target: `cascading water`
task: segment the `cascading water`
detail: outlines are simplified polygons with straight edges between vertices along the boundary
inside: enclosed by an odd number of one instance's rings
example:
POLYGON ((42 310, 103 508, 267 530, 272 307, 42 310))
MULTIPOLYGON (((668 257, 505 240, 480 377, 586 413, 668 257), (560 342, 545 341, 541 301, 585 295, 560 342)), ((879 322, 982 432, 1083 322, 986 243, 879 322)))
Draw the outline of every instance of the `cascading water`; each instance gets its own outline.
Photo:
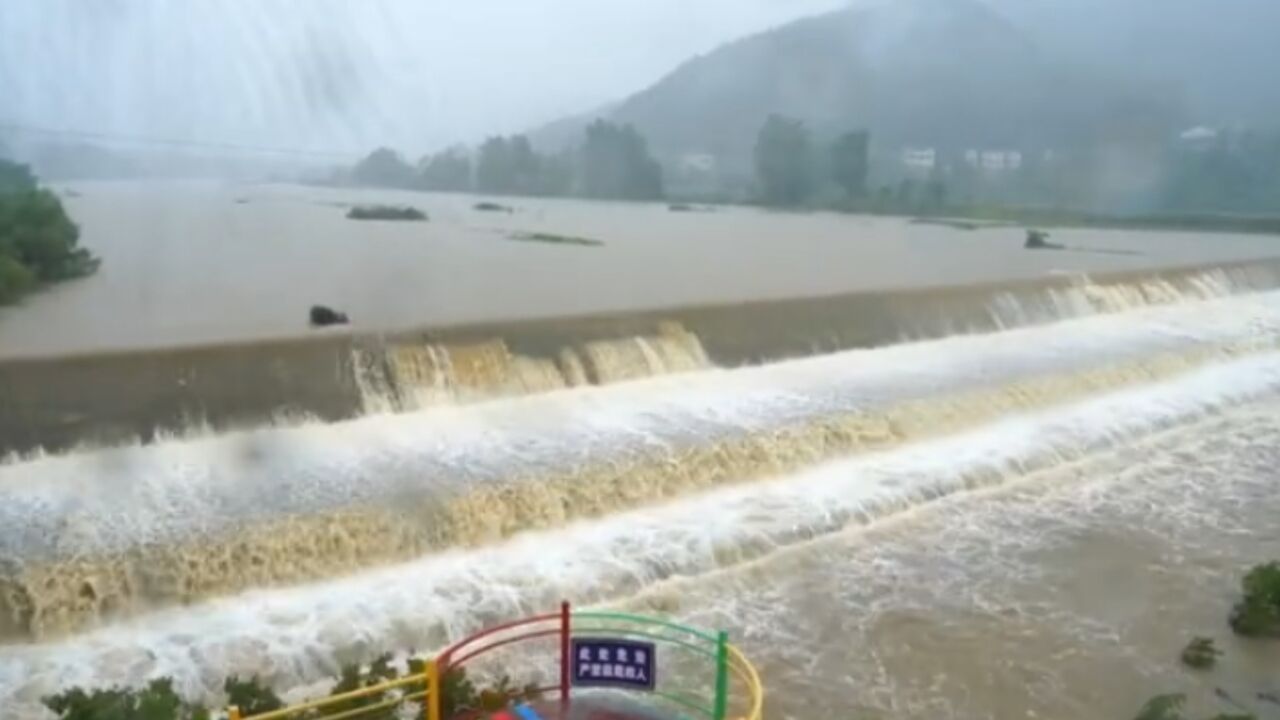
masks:
POLYGON ((39 640, 0 648, 0 703, 28 704, 65 683, 108 684, 171 673, 191 696, 215 697, 223 673, 258 671, 283 687, 315 681, 332 671, 334 661, 386 649, 431 647, 480 624, 546 605, 562 595, 586 601, 623 598, 675 576, 702 575, 963 492, 1046 473, 1244 402, 1280 395, 1280 293, 1234 294, 1224 278, 1204 277, 1188 295, 1157 286, 1103 290, 1084 284, 1056 296, 1063 320, 1045 325, 996 307, 1018 327, 729 370, 710 367, 696 336, 672 325, 651 337, 578 345, 537 370, 503 345, 399 344, 356 359, 372 381, 362 386, 371 415, 333 424, 314 422, 44 457, 0 465, 0 627, 8 640, 39 640))

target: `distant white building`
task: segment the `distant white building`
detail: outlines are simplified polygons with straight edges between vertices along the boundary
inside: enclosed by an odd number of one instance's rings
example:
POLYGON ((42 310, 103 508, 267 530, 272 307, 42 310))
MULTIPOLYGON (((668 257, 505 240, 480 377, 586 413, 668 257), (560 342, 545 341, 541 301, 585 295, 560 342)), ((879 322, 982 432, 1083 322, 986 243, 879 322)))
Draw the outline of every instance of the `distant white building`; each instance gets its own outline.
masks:
POLYGON ((971 167, 993 173, 1007 172, 1019 170, 1023 164, 1023 155, 1019 150, 1005 149, 970 149, 965 151, 964 156, 965 163, 971 167))
POLYGON ((706 173, 711 173, 715 171, 717 166, 716 159, 713 155, 706 153, 686 153, 679 158, 679 168, 681 172, 693 174, 706 173))
POLYGON ((906 170, 926 173, 935 169, 937 165, 938 154, 935 148, 921 148, 907 147, 902 150, 901 161, 906 170))

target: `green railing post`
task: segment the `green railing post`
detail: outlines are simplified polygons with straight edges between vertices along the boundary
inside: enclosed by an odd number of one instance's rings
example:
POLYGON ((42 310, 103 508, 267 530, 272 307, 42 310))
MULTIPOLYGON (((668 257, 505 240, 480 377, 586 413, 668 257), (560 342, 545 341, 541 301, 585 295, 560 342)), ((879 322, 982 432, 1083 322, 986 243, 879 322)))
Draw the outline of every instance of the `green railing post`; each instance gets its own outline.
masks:
POLYGON ((728 706, 729 657, 728 646, 728 633, 722 630, 718 635, 717 641, 716 664, 715 702, 713 713, 714 720, 725 720, 728 706))

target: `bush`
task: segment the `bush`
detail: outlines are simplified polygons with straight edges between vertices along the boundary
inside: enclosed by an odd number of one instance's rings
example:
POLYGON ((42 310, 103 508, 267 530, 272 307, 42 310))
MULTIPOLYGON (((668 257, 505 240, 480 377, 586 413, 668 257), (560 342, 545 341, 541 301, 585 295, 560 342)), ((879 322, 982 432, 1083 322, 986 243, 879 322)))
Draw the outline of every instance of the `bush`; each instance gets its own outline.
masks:
POLYGON ((0 304, 12 302, 35 286, 36 282, 35 275, 29 269, 14 258, 0 252, 0 304))
POLYGON ((0 302, 11 302, 41 283, 55 282, 89 274, 97 269, 99 261, 77 245, 80 231, 67 215, 58 197, 50 191, 37 188, 34 178, 25 166, 0 160, 0 302))
POLYGON ((186 704, 174 693, 171 678, 154 679, 144 690, 128 690, 115 688, 87 693, 77 688, 43 699, 44 704, 62 720, 208 720, 211 716, 206 709, 186 704))
POLYGON ((66 214, 60 201, 55 194, 46 189, 0 195, 0 251, 27 267, 39 282, 52 282, 87 275, 97 268, 97 262, 86 250, 76 247, 80 231, 66 214))
POLYGON ((1180 656, 1183 664, 1194 669, 1207 669, 1212 668, 1221 652, 1216 648, 1213 639, 1205 637, 1196 637, 1184 648, 1180 656))
MULTIPOLYGON (((212 713, 203 707, 186 703, 174 693, 171 678, 162 678, 151 682, 144 690, 114 688, 89 692, 76 687, 41 701, 62 720, 210 720, 212 713)), ((509 677, 503 676, 491 687, 477 688, 462 668, 446 673, 441 682, 441 703, 443 717, 450 718, 469 711, 497 711, 536 694, 536 685, 514 688, 509 677)), ((422 701, 392 702, 406 695, 421 693, 426 688, 422 681, 397 688, 339 702, 325 707, 323 715, 328 716, 389 703, 387 707, 360 713, 361 720, 398 720, 406 703, 414 717, 424 716, 422 701)), ((333 696, 403 678, 425 676, 426 661, 414 657, 407 661, 404 674, 392 664, 392 656, 388 654, 375 659, 367 668, 355 665, 344 666, 329 694, 333 696)), ((278 695, 255 676, 244 681, 233 675, 223 683, 228 705, 235 705, 245 718, 286 707, 278 695)), ((297 720, 317 717, 313 711, 298 714, 297 720)))
POLYGON ((1230 625, 1237 634, 1249 637, 1280 637, 1280 561, 1253 567, 1242 581, 1243 597, 1235 606, 1230 617, 1230 625))
POLYGON ((227 704, 238 707, 243 715, 253 715, 272 711, 285 707, 283 702, 270 687, 263 686, 258 677, 254 676, 248 680, 242 682, 236 675, 225 680, 224 690, 227 694, 227 704))
POLYGON ((347 218, 355 220, 381 220, 404 221, 424 221, 428 219, 426 214, 416 208, 405 206, 400 207, 380 205, 360 206, 354 207, 347 213, 347 218))

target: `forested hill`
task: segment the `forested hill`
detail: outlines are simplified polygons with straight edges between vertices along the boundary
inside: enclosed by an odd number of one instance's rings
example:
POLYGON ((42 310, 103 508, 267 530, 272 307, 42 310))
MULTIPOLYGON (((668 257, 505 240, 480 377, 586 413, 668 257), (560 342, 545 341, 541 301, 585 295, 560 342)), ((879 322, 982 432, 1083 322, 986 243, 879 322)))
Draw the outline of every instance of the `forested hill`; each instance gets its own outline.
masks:
MULTIPOLYGON (((804 120, 817 135, 830 135, 854 127, 869 129, 880 147, 915 144, 938 147, 1058 147, 1097 142, 1112 134, 1121 136, 1176 129, 1184 120, 1174 98, 1122 80, 1123 74, 1087 70, 1043 49, 1033 37, 979 0, 895 0, 804 19, 720 47, 707 55, 691 59, 653 85, 599 114, 637 126, 661 156, 706 152, 724 160, 748 158, 760 125, 773 112, 804 120)), ((567 120, 534 135, 534 141, 545 146, 566 135, 567 120)))

